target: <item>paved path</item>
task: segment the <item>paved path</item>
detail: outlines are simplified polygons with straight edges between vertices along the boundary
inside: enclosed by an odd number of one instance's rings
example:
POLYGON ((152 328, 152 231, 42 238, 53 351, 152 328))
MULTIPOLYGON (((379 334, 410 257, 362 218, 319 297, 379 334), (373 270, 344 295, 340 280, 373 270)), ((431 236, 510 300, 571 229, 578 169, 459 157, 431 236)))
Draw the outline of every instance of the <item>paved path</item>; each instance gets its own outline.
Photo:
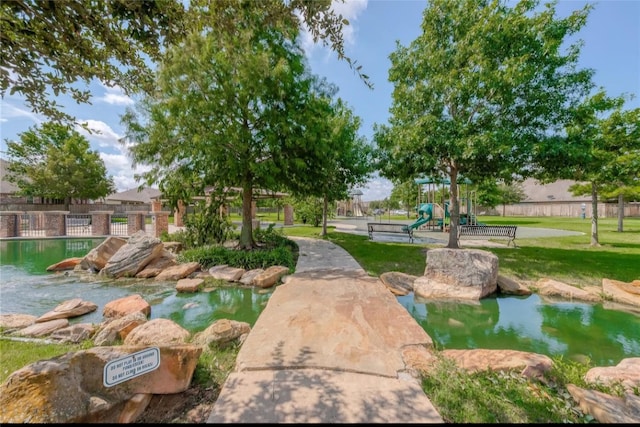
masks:
POLYGON ((409 373, 405 361, 412 351, 432 346, 430 338, 378 278, 370 277, 345 250, 330 242, 304 238, 292 238, 299 244, 300 252, 296 272, 275 290, 238 353, 235 371, 228 376, 207 423, 443 423, 442 419, 420 387, 419 381, 409 373))

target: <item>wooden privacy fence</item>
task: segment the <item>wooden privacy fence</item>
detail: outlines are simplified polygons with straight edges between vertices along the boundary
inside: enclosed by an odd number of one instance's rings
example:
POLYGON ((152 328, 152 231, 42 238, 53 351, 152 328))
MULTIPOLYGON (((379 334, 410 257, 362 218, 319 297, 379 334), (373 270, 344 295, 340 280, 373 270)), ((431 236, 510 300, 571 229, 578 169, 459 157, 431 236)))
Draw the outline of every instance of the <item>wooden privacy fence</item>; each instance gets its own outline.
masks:
POLYGON ((41 211, 19 212, 1 211, 0 216, 0 238, 29 237, 58 237, 71 236, 75 237, 90 236, 102 237, 107 236, 129 236, 141 230, 158 237, 164 232, 168 232, 168 212, 161 211, 157 212, 135 211, 117 214, 112 211, 96 211, 85 214, 72 214, 67 211, 41 211), (146 218, 151 218, 150 230, 147 230, 146 218))

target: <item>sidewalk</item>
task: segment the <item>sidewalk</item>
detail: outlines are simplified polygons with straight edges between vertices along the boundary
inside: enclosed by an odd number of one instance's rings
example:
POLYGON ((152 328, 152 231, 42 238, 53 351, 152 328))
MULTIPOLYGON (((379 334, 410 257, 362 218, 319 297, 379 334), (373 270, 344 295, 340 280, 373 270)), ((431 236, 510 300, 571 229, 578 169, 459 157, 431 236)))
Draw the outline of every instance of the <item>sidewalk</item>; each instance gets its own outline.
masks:
POLYGON ((410 349, 433 345, 430 338, 378 278, 370 277, 345 250, 329 241, 293 237, 301 249, 296 271, 284 284, 277 287, 242 346, 237 357, 235 371, 226 379, 207 423, 443 423, 442 419, 420 387, 419 381, 408 373, 403 355, 410 349))

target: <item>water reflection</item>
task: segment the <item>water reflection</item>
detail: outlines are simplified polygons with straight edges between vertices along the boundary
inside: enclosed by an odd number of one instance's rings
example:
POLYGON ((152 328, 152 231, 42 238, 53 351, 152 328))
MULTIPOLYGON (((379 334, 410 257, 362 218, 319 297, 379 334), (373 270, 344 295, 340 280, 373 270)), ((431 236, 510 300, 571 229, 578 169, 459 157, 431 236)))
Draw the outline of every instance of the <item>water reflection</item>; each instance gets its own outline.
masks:
POLYGON ((103 321, 102 311, 108 302, 134 294, 140 294, 151 306, 150 318, 169 318, 191 332, 203 330, 215 320, 225 318, 254 324, 273 290, 256 290, 234 286, 219 288, 209 292, 189 293, 177 293, 175 289, 176 281, 162 282, 153 280, 121 279, 115 280, 96 275, 80 275, 72 273, 51 273, 46 271, 47 267, 66 258, 82 257, 105 239, 37 239, 0 241, 0 314, 21 313, 39 316, 51 310, 64 301, 78 297, 98 305, 97 311, 70 320, 71 323, 99 323, 103 321))
POLYGON ((520 350, 555 356, 561 356, 583 361, 589 358, 594 365, 605 366, 615 365, 625 357, 640 357, 640 317, 627 312, 605 309, 602 304, 559 301, 545 301, 535 294, 526 297, 506 296, 484 298, 473 303, 464 303, 421 300, 410 294, 397 299, 431 337, 438 348, 447 349, 466 349, 475 348, 520 350))
MULTIPOLYGON (((628 357, 640 357, 640 316, 616 309, 605 309, 610 305, 543 300, 536 294, 526 297, 491 297, 467 303, 421 300, 409 295, 396 298, 430 336, 438 348, 457 349, 485 348, 490 349, 513 349, 581 360, 590 359, 594 365, 611 366, 628 357)), ((90 276, 46 272, 47 267, 65 258, 82 257, 104 239, 42 239, 30 240, 0 241, 0 314, 23 313, 39 316, 51 310, 61 302, 79 297, 97 304, 99 308, 94 312, 71 320, 71 323, 82 322, 98 323, 103 320, 102 313, 105 303, 138 292, 151 306, 151 318, 169 318, 191 332, 202 331, 214 321, 223 318, 246 322, 253 326, 275 288, 262 290, 232 286, 215 289, 209 292, 179 293, 175 292, 175 282, 159 282, 152 280, 110 280, 96 275, 90 276)))

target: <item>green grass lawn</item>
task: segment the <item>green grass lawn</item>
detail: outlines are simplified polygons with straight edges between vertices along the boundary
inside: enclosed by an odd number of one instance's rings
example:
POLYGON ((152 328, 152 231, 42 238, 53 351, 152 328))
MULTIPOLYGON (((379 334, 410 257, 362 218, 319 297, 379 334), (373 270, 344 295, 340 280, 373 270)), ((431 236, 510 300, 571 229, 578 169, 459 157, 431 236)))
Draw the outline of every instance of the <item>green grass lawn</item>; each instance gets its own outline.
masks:
MULTIPOLYGON (((556 357, 552 370, 544 382, 529 380, 517 373, 485 372, 470 374, 462 371, 446 360, 439 362, 434 373, 422 379, 422 387, 446 423, 592 423, 593 418, 582 413, 566 390, 566 385, 570 383, 586 388, 583 378, 589 366, 556 357)), ((590 247, 590 221, 570 218, 524 218, 482 217, 479 221, 489 224, 510 224, 526 227, 554 228, 584 232, 581 236, 528 239, 518 239, 518 248, 485 248, 498 256, 500 273, 507 276, 530 281, 543 277, 549 277, 576 285, 600 285, 603 277, 626 281, 640 279, 640 218, 626 219, 623 233, 616 232, 617 222, 613 219, 600 220, 599 234, 601 247, 590 247)), ((371 241, 366 236, 337 232, 330 226, 326 237, 320 237, 321 228, 308 225, 296 225, 282 228, 285 235, 328 239, 347 250, 370 275, 377 276, 386 271, 399 271, 418 276, 424 273, 427 249, 445 246, 371 241)), ((0 339, 1 383, 12 372, 29 363, 91 346, 91 344, 67 345, 9 341, 0 339)), ((217 351, 200 357, 193 382, 219 389, 233 367, 239 346, 234 346, 231 351, 217 351)), ((613 390, 598 389, 613 394, 613 390)))
MULTIPOLYGON (((600 286, 603 278, 629 282, 640 278, 640 218, 625 218, 623 233, 617 232, 617 218, 599 219, 599 247, 590 247, 591 221, 577 218, 482 217, 478 220, 487 224, 517 225, 527 227, 561 229, 581 232, 585 235, 573 236, 517 239, 518 248, 483 248, 498 255, 500 274, 517 280, 530 282, 547 277, 577 286, 600 286)), ((365 236, 337 232, 330 226, 326 238, 347 250, 368 273, 377 276, 386 271, 398 271, 418 276, 424 273, 427 249, 445 246, 442 244, 408 244, 371 241, 365 236)), ((321 228, 307 226, 284 228, 285 234, 320 237, 321 228)))

